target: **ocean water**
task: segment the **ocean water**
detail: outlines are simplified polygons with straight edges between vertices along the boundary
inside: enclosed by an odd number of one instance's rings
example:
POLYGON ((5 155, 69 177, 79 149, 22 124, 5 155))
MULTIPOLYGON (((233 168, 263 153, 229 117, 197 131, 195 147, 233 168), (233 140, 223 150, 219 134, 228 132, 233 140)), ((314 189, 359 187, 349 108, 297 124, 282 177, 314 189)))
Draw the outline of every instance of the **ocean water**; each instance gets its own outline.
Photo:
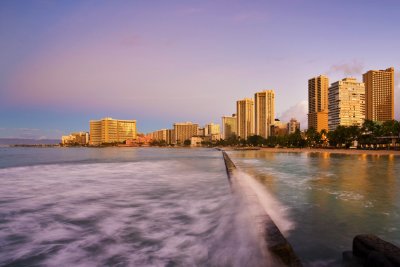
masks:
MULTIPOLYGON (((0 266, 276 266, 276 263, 260 244, 260 233, 255 224, 253 211, 237 194, 233 194, 227 178, 221 152, 211 149, 113 148, 4 148, 0 149, 0 266)), ((351 249, 352 239, 356 234, 372 233, 394 243, 400 244, 400 172, 399 157, 390 156, 344 155, 321 153, 271 153, 263 151, 230 151, 229 154, 237 166, 236 179, 255 192, 262 205, 290 242, 305 266, 341 266, 341 252, 351 249)))
POLYGON ((240 200, 232 194, 227 178, 221 152, 211 149, 106 148, 0 148, 0 266, 262 266, 271 265, 268 257, 259 245, 259 236, 240 200))
POLYGON ((356 234, 375 234, 388 241, 400 245, 400 157, 395 156, 351 155, 320 153, 273 153, 265 151, 230 151, 229 154, 241 172, 255 179, 265 187, 268 194, 281 205, 271 205, 269 209, 278 214, 285 213, 292 227, 286 232, 286 236, 306 266, 342 266, 342 252, 352 250, 352 240, 356 234))

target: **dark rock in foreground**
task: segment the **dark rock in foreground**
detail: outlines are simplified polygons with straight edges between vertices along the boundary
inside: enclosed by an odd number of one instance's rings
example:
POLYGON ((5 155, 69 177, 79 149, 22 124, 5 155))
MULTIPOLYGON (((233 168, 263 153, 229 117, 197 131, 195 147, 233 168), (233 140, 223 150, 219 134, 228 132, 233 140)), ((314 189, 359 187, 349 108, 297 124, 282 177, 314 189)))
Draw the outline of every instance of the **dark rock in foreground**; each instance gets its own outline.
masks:
POLYGON ((381 267, 395 267, 400 266, 400 248, 393 244, 383 240, 376 236, 372 235, 365 234, 363 235, 357 235, 353 240, 353 250, 352 255, 348 252, 343 252, 343 259, 345 263, 345 266, 352 266, 381 267))

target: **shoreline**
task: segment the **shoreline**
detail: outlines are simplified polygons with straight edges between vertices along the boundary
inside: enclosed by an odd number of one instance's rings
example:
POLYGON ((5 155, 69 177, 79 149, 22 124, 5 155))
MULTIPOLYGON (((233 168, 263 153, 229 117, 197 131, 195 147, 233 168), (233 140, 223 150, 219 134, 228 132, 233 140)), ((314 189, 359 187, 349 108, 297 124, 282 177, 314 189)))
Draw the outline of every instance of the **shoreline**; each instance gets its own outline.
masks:
POLYGON ((206 148, 221 149, 227 151, 263 151, 273 153, 324 153, 335 154, 358 155, 378 155, 376 156, 385 155, 400 156, 400 150, 369 150, 347 149, 340 149, 318 148, 280 148, 258 147, 253 147, 237 149, 239 147, 195 147, 187 146, 189 147, 176 146, 172 147, 172 146, 163 147, 155 146, 71 146, 49 145, 0 145, 0 147, 6 148, 9 147, 48 148, 111 148, 151 148, 174 149, 193 149, 206 148))
POLYGON ((400 156, 400 151, 394 150, 368 150, 346 149, 333 149, 313 148, 260 148, 260 151, 264 151, 274 153, 324 153, 335 154, 358 155, 391 155, 400 156))

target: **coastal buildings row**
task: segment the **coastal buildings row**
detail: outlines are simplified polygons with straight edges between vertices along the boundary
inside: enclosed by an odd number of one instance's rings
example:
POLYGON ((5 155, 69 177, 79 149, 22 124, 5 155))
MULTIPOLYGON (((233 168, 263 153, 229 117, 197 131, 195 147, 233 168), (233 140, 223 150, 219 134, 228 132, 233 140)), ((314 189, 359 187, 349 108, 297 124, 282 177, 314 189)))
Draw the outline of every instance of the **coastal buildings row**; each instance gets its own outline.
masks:
MULTIPOLYGON (((100 120, 91 120, 89 124, 90 132, 75 132, 62 137, 62 145, 92 145, 115 144, 136 145, 149 144, 153 141, 169 145, 179 145, 190 144, 194 146, 200 145, 205 142, 213 142, 220 139, 228 139, 232 137, 246 139, 250 136, 257 135, 267 138, 271 136, 279 136, 293 133, 300 128, 299 122, 294 118, 285 124, 275 117, 275 90, 264 90, 254 94, 254 98, 246 98, 236 101, 236 113, 231 116, 222 116, 222 130, 219 124, 210 123, 201 128, 197 123, 188 122, 174 123, 172 129, 163 129, 152 132, 146 135, 138 135, 137 130, 136 120, 123 120, 108 118, 104 118, 100 120)), ((330 84, 327 76, 321 75, 308 80, 308 127, 313 128, 320 132, 321 130, 334 131, 339 125, 348 126, 361 126, 365 119, 380 122, 394 120, 394 67, 383 70, 371 70, 363 74, 363 82, 359 82, 356 78, 348 77, 330 84)))
POLYGON ((366 119, 379 122, 394 120, 394 68, 392 67, 385 70, 371 70, 363 74, 363 82, 359 82, 354 77, 345 78, 339 81, 332 83, 329 87, 329 80, 327 76, 321 75, 308 80, 308 128, 313 128, 320 132, 321 130, 332 131, 336 129, 339 125, 346 126, 353 126, 351 125, 361 126, 366 119))
POLYGON ((220 124, 209 123, 200 129, 199 124, 190 122, 174 123, 172 129, 161 129, 150 133, 146 135, 137 133, 136 124, 136 120, 125 120, 113 119, 108 117, 100 120, 92 120, 89 122, 90 132, 84 132, 72 133, 66 136, 62 136, 62 145, 66 146, 79 145, 88 145, 92 146, 107 145, 132 146, 147 146, 154 142, 167 145, 187 145, 187 142, 193 146, 200 145, 204 142, 212 142, 220 139, 220 124))
POLYGON ((205 142, 212 142, 221 139, 220 129, 220 125, 212 123, 207 124, 203 127, 199 127, 199 124, 190 122, 178 122, 173 124, 173 129, 163 129, 152 132, 146 135, 153 140, 161 144, 172 145, 184 145, 199 146, 205 142))
POLYGON ((242 139, 246 139, 250 136, 257 135, 267 138, 270 136, 283 135, 292 133, 296 131, 296 129, 300 129, 300 123, 294 118, 288 123, 283 123, 278 119, 275 118, 275 94, 274 90, 265 90, 260 92, 256 92, 254 98, 245 98, 236 102, 236 113, 231 116, 223 116, 222 119, 223 134, 222 135, 225 140, 232 136, 237 136, 242 139))
POLYGON ((142 140, 138 138, 136 126, 136 120, 124 120, 114 119, 107 117, 100 120, 91 120, 89 123, 90 132, 74 132, 69 135, 62 136, 61 141, 61 145, 67 146, 80 145, 82 146, 87 145, 95 146, 107 144, 120 144, 134 141, 136 142, 142 140))

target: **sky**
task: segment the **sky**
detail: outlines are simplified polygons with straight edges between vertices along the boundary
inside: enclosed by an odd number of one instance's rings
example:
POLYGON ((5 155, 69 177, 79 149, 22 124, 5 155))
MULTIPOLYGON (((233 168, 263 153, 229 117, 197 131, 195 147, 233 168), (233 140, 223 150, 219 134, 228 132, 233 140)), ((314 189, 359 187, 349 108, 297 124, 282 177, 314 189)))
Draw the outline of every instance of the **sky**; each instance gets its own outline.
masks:
POLYGON ((276 117, 286 122, 293 117, 299 120, 303 128, 307 127, 307 79, 323 74, 328 75, 331 83, 346 77, 355 77, 361 81, 363 72, 373 69, 395 68, 395 118, 400 119, 400 1, 341 0, 329 1, 321 0, 239 1, 233 0, 187 1, 55 1, 1 0, 0 5, 0 138, 56 138, 74 131, 89 131, 89 120, 110 117, 121 119, 137 119, 138 132, 148 132, 163 128, 171 128, 174 122, 191 121, 202 125, 210 122, 221 123, 221 117, 235 113, 237 100, 247 97, 254 97, 254 93, 262 90, 273 89, 276 95, 276 117))

